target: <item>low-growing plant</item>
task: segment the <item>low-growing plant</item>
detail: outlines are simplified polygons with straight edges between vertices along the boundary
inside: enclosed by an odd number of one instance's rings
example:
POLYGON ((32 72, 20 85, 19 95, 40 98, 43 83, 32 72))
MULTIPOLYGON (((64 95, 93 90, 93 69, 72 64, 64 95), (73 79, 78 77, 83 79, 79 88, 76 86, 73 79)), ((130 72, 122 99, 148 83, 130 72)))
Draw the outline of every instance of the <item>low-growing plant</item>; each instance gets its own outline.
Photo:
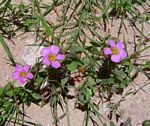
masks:
MULTIPOLYGON (((96 98, 99 102, 108 102, 110 106, 111 110, 108 116, 110 121, 114 113, 116 117, 121 116, 116 113, 120 104, 129 94, 134 93, 129 91, 124 96, 123 93, 124 89, 136 78, 139 72, 143 73, 149 79, 150 62, 148 61, 143 64, 141 63, 136 63, 142 52, 149 48, 145 43, 149 41, 149 36, 144 34, 144 23, 149 23, 149 16, 146 11, 144 15, 141 14, 137 8, 137 6, 143 7, 150 4, 145 0, 108 0, 104 1, 90 0, 79 0, 75 1, 71 0, 53 0, 48 4, 43 4, 37 0, 34 0, 27 6, 22 3, 16 5, 11 3, 11 0, 3 0, 0 4, 0 41, 6 52, 11 63, 16 68, 12 73, 12 81, 0 88, 0 125, 4 126, 7 125, 16 124, 25 126, 28 125, 40 125, 28 121, 24 118, 29 116, 25 114, 24 107, 25 105, 29 106, 33 103, 42 107, 46 104, 50 104, 53 118, 53 123, 57 126, 62 118, 67 117, 67 122, 68 126, 71 126, 68 101, 70 99, 75 99, 75 108, 85 112, 83 126, 87 126, 90 119, 94 126, 98 126, 100 125, 107 126, 100 111, 99 104, 92 99, 96 98), (36 64, 32 65, 26 64, 19 64, 12 55, 4 38, 11 39, 17 31, 22 32, 33 32, 36 37, 35 43, 30 45, 42 47, 42 50, 37 60, 36 64), (125 36, 123 40, 118 39, 123 27, 127 30, 124 21, 127 20, 132 24, 132 28, 137 30, 140 34, 136 42, 134 52, 130 55, 127 49, 128 43, 125 36), (107 29, 110 21, 115 18, 121 20, 117 37, 112 36, 107 29), (122 95, 122 99, 117 103, 113 103, 111 100, 114 94, 122 95), (58 117, 57 108, 59 105, 63 111, 62 116, 58 117), (58 17, 57 22, 52 22, 47 19, 47 16, 53 20, 53 18, 58 17), (93 119, 93 115, 97 117, 101 123, 101 125, 93 119), (141 23, 141 29, 137 28, 136 23, 141 23), (74 94, 70 94, 70 89, 74 88, 74 94), (134 75, 130 75, 133 70, 137 71, 134 75), (20 83, 21 86, 15 86, 16 82, 20 83), (52 11, 56 15, 51 16, 52 11), (61 11, 57 10, 61 7, 61 11)), ((116 126, 111 120, 109 126, 116 126)), ((129 119, 125 123, 130 124, 129 119)))

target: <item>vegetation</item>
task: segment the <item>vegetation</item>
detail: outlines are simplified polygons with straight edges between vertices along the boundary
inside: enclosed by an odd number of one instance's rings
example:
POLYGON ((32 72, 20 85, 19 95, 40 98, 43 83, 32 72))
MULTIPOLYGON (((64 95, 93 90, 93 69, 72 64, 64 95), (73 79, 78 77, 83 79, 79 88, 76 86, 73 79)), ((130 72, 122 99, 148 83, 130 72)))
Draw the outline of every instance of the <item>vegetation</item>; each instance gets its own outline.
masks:
MULTIPOLYGON (((113 115, 118 117, 118 108, 120 103, 129 95, 134 92, 128 92, 124 95, 122 94, 124 90, 137 76, 139 72, 150 78, 148 72, 150 69, 150 61, 146 61, 143 63, 138 63, 141 53, 149 48, 147 44, 150 39, 150 34, 144 34, 144 25, 149 23, 150 15, 148 11, 150 4, 148 1, 144 0, 66 0, 51 0, 49 3, 45 4, 37 0, 33 0, 30 4, 26 5, 22 2, 19 4, 15 4, 10 0, 2 0, 0 3, 0 41, 7 55, 12 66, 16 67, 16 71, 12 72, 14 74, 13 81, 8 82, 5 86, 0 88, 0 125, 5 126, 13 124, 16 125, 18 124, 23 126, 30 125, 34 125, 38 126, 38 124, 25 120, 26 114, 25 116, 24 107, 25 105, 30 106, 32 102, 42 107, 46 104, 50 104, 54 123, 57 126, 62 118, 67 117, 68 126, 71 126, 68 105, 68 99, 76 99, 75 108, 85 112, 85 117, 83 122, 83 126, 88 126, 89 119, 93 122, 93 126, 98 126, 100 125, 107 126, 106 122, 103 120, 103 116, 99 110, 99 104, 93 101, 93 98, 97 98, 100 102, 108 102, 110 106, 111 110, 109 117, 111 119, 113 115), (41 52, 41 56, 37 59, 37 63, 27 69, 22 68, 27 64, 20 65, 13 56, 10 51, 5 40, 7 39, 11 40, 18 32, 22 34, 28 32, 34 33, 36 37, 36 42, 30 46, 42 46, 46 51, 41 52), (125 22, 128 22, 131 26, 138 34, 132 37, 135 37, 134 47, 134 51, 130 56, 127 49, 129 43, 125 35, 122 31, 124 28, 128 33, 128 29, 125 22), (112 36, 110 32, 109 27, 114 20, 120 20, 117 36, 112 36), (122 99, 117 103, 113 103, 111 100, 114 94, 122 95, 122 99), (59 118, 57 112, 57 107, 60 106, 64 112, 59 118), (112 60, 111 56, 119 54, 119 60, 112 60), (18 79, 25 86, 16 86, 15 84, 18 79), (95 116, 100 120, 101 124, 95 121, 91 116, 95 116), (75 95, 69 94, 70 89, 75 89, 75 95), (112 46, 109 42, 110 40, 115 42, 116 46, 112 46), (144 13, 140 12, 139 8, 144 8, 144 13), (134 75, 130 76, 133 70, 137 71, 134 75), (122 49, 121 48, 116 45, 121 42, 122 49), (109 48, 110 53, 103 51, 109 48), (122 50, 127 54, 126 55, 121 53, 122 50), (118 39, 123 35, 123 40, 118 39), (55 45, 55 50, 50 48, 55 45), (28 73, 32 74, 32 77, 27 75, 28 73), (61 57, 57 58, 60 53, 61 57)), ((143 126, 149 126, 148 121, 143 123, 143 126)), ((110 126, 114 126, 116 125, 110 120, 110 126)), ((126 123, 131 124, 127 119, 126 123)))

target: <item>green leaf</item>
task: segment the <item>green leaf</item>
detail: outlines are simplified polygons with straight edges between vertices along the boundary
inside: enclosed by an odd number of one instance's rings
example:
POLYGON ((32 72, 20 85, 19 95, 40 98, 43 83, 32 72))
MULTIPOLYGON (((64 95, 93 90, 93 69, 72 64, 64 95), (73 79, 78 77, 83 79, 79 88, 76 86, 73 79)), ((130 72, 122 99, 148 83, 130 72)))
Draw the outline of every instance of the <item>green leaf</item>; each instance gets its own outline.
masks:
POLYGON ((99 52, 97 48, 93 46, 88 46, 87 48, 86 46, 86 51, 87 49, 90 53, 99 55, 99 52))
POLYGON ((145 65, 146 68, 150 68, 150 61, 147 61, 145 65))
POLYGON ((41 21, 42 25, 42 26, 45 30, 48 35, 51 36, 52 39, 57 43, 58 43, 56 37, 55 39, 53 28, 49 26, 51 25, 47 25, 49 24, 47 23, 44 16, 40 16, 36 15, 37 18, 41 21))
POLYGON ((87 77, 86 84, 87 82, 88 86, 92 87, 95 83, 95 80, 91 77, 87 77))
POLYGON ((110 122, 110 126, 115 126, 115 125, 111 120, 110 122))
POLYGON ((96 41, 89 42, 92 44, 92 45, 96 47, 100 47, 100 43, 99 45, 96 41))
POLYGON ((68 82, 69 78, 70 77, 66 77, 62 79, 61 80, 61 85, 64 89, 65 84, 68 82))
POLYGON ((4 11, 3 16, 4 17, 7 10, 11 2, 11 0, 8 0, 5 5, 5 6, 3 13, 4 11))
POLYGON ((78 46, 74 46, 71 48, 72 52, 76 53, 80 53, 84 51, 84 48, 78 46))
POLYGON ((150 126, 150 120, 145 120, 142 124, 142 126, 150 126))
POLYGON ((115 77, 119 80, 121 81, 127 77, 127 76, 123 70, 121 69, 122 70, 115 69, 114 72, 115 77))
POLYGON ((5 41, 1 33, 0 34, 0 42, 2 45, 2 46, 4 49, 7 55, 12 63, 12 66, 13 64, 15 67, 15 62, 11 53, 8 46, 5 41))
POLYGON ((92 94, 92 93, 91 89, 87 88, 85 90, 85 97, 86 101, 90 101, 92 94))
POLYGON ((100 112, 99 110, 99 106, 93 103, 91 106, 92 110, 93 112, 94 110, 94 112, 100 121, 101 121, 101 118, 105 119, 104 118, 100 112))
POLYGON ((11 97, 14 95, 14 92, 15 91, 11 90, 7 92, 7 94, 10 98, 11 97))
POLYGON ((38 73, 36 77, 34 85, 35 85, 37 89, 41 84, 42 86, 42 82, 43 84, 46 79, 46 75, 47 76, 44 72, 38 72, 38 73))
POLYGON ((126 79, 124 80, 122 80, 120 86, 121 88, 125 88, 128 84, 130 82, 126 79))
POLYGON ((105 124, 104 122, 103 126, 107 126, 106 122, 105 124))
POLYGON ((0 88, 0 97, 4 94, 8 92, 10 89, 11 91, 12 85, 9 83, 4 86, 5 87, 0 88))
POLYGON ((41 14, 41 10, 39 1, 38 0, 34 0, 34 6, 36 6, 38 10, 38 13, 41 14))
POLYGON ((13 104, 9 101, 5 101, 3 106, 6 108, 8 108, 13 104))
POLYGON ((76 62, 72 62, 72 63, 68 65, 67 69, 71 71, 72 72, 76 70, 77 68, 77 63, 76 62))
POLYGON ((36 100, 40 100, 41 98, 40 94, 36 93, 32 93, 32 97, 36 100))

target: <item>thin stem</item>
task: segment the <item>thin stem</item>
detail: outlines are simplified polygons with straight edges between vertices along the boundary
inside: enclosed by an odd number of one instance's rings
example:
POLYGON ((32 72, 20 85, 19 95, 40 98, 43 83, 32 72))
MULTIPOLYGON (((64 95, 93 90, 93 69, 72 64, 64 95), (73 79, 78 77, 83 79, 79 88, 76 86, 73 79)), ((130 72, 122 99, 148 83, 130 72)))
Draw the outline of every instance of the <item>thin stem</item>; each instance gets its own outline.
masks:
POLYGON ((141 44, 142 46, 142 42, 144 35, 144 22, 142 22, 141 34, 139 44, 138 42, 137 49, 138 53, 140 50, 141 44))
POLYGON ((69 99, 65 98, 66 111, 67 118, 67 122, 68 126, 71 126, 70 120, 69 113, 68 100, 69 99))
POLYGON ((84 115, 84 120, 82 126, 88 126, 88 123, 90 115, 90 112, 91 111, 87 110, 84 115))
POLYGON ((87 114, 86 119, 85 126, 88 126, 89 119, 90 111, 88 110, 85 112, 87 113, 86 116, 87 114))

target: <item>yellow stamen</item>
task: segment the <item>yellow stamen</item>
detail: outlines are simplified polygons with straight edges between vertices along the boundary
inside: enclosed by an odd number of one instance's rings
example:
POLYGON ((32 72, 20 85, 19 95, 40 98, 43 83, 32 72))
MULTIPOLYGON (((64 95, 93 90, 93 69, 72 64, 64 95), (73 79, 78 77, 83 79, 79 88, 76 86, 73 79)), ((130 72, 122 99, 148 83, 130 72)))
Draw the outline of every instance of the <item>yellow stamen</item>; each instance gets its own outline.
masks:
POLYGON ((27 73, 23 71, 21 73, 20 71, 20 76, 24 77, 24 75, 25 77, 27 73))
POLYGON ((115 47, 113 47, 112 50, 113 54, 118 54, 119 53, 119 49, 115 47))
POLYGON ((52 60, 56 60, 56 55, 54 54, 49 54, 49 58, 48 56, 49 60, 54 61, 52 60))

